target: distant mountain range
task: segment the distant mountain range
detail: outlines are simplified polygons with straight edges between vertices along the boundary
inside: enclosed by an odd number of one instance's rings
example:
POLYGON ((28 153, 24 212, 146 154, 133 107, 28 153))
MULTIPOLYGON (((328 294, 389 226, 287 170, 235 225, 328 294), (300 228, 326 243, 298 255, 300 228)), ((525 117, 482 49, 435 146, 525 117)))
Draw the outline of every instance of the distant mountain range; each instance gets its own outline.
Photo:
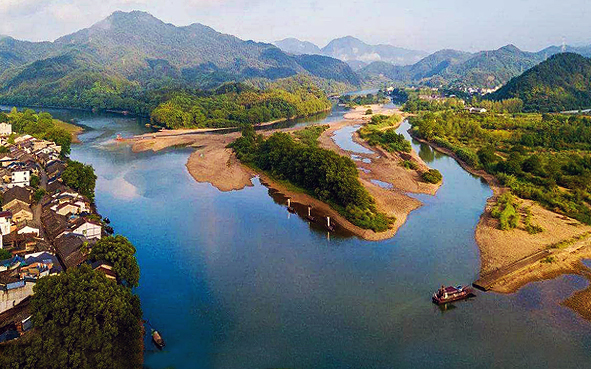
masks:
MULTIPOLYGON (((407 66, 396 66, 381 62, 373 62, 357 72, 366 82, 377 81, 390 81, 408 84, 421 84, 426 86, 459 88, 463 87, 496 88, 540 63, 553 55, 561 52, 562 48, 553 46, 536 53, 523 51, 511 44, 496 50, 482 51, 474 54, 453 50, 445 50, 439 51, 423 59, 415 64, 407 66)), ((567 47, 567 51, 591 57, 591 47, 567 47)))
POLYGON ((561 53, 553 56, 519 76, 512 79, 504 86, 489 97, 495 99, 521 98, 524 102, 524 107, 526 111, 552 112, 570 110, 591 109, 591 59, 574 53, 561 53))
POLYGON ((335 39, 321 49, 313 43, 292 38, 286 39, 273 43, 284 51, 295 55, 302 54, 315 54, 329 56, 347 62, 354 70, 358 70, 370 63, 379 61, 389 63, 395 65, 409 65, 417 62, 428 55, 426 52, 406 49, 384 44, 376 45, 371 45, 351 36, 335 39))
MULTIPOLYGON (((270 44, 242 40, 236 37, 218 32, 209 27, 199 24, 180 27, 165 23, 145 12, 117 12, 88 28, 60 38, 53 42, 25 42, 6 37, 0 38, 0 100, 26 103, 46 100, 50 95, 66 97, 74 91, 78 96, 94 88, 103 88, 105 93, 118 92, 127 86, 140 85, 147 88, 172 85, 195 87, 214 87, 225 81, 258 78, 274 79, 304 74, 345 83, 351 86, 358 86, 360 82, 358 77, 345 62, 325 56, 291 55, 270 44)), ((53 103, 64 105, 61 101, 53 99, 53 103)))

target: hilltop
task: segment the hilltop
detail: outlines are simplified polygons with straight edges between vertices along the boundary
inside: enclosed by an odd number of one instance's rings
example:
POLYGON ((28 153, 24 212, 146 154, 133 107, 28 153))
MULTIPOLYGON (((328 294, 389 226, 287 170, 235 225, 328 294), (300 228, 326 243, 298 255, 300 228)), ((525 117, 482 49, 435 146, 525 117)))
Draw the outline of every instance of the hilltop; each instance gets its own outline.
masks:
POLYGON ((490 97, 494 99, 520 98, 524 102, 524 106, 527 111, 555 112, 559 111, 591 108, 591 59, 574 53, 562 53, 553 56, 519 76, 514 78, 490 97))

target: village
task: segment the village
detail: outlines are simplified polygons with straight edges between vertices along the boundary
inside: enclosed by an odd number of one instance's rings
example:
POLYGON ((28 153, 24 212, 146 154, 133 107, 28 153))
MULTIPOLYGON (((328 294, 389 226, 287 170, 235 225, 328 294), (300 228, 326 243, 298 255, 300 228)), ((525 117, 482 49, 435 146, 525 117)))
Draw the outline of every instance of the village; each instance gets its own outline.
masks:
POLYGON ((90 263, 87 259, 90 248, 103 236, 113 231, 96 211, 91 200, 64 184, 62 176, 68 165, 61 154, 61 147, 52 142, 38 139, 29 135, 14 136, 11 123, 0 123, 0 186, 2 210, 0 214, 0 257, 0 286, 0 343, 20 337, 32 328, 32 322, 29 305, 34 286, 39 279, 88 263, 95 269, 102 270, 109 279, 116 279, 111 265, 100 262, 90 263))

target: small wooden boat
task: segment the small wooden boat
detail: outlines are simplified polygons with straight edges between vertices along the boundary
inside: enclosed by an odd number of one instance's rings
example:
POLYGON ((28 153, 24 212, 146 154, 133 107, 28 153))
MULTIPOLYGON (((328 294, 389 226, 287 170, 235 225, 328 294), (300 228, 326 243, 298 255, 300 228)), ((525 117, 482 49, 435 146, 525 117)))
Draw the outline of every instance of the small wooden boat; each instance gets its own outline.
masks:
POLYGON ((456 301, 466 299, 470 297, 474 296, 473 290, 471 288, 460 286, 455 287, 451 286, 445 287, 443 286, 433 294, 432 299, 434 303, 439 305, 456 301))
POLYGON ((158 331, 157 331, 154 329, 152 329, 151 332, 152 339, 155 345, 160 349, 162 349, 165 345, 165 343, 158 331))

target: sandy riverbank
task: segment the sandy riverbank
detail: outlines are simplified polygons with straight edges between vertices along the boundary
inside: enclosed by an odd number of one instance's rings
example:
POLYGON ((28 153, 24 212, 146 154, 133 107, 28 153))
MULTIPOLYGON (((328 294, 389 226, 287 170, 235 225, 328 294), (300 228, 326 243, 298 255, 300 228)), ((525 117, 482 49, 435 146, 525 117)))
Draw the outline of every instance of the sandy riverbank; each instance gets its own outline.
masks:
MULTIPOLYGON (((196 181, 210 183, 221 191, 239 190, 247 186, 252 186, 252 177, 259 175, 265 185, 292 199, 293 203, 311 205, 325 216, 330 216, 340 227, 366 240, 380 240, 391 238, 405 221, 411 211, 421 206, 420 201, 406 196, 403 192, 410 192, 434 194, 439 186, 423 183, 416 172, 404 169, 398 164, 402 158, 373 148, 376 153, 372 158, 372 163, 363 163, 359 164, 361 182, 375 199, 377 207, 382 211, 396 218, 396 222, 389 231, 377 233, 357 227, 349 222, 328 205, 300 192, 291 191, 280 183, 276 183, 260 173, 255 173, 249 168, 241 164, 226 146, 240 136, 240 133, 216 134, 210 132, 182 130, 178 131, 164 131, 137 136, 129 140, 134 152, 149 151, 158 151, 171 147, 181 146, 195 148, 186 165, 190 173, 196 181), (385 189, 371 182, 372 178, 392 184, 393 189, 385 189)), ((359 107, 346 114, 343 121, 334 124, 320 137, 321 146, 350 157, 351 153, 340 149, 329 136, 336 130, 349 125, 363 124, 370 118, 364 114, 368 107, 359 107)), ((371 107, 375 114, 393 114, 398 111, 391 109, 385 109, 381 106, 373 105, 371 107)), ((427 167, 416 153, 411 153, 412 159, 423 168, 427 167)), ((268 135, 278 131, 294 131, 304 127, 264 131, 263 134, 268 135)))
MULTIPOLYGON (((591 282, 591 270, 582 263, 582 259, 591 259, 591 227, 583 224, 574 219, 550 211, 530 200, 518 199, 522 220, 525 216, 524 209, 529 208, 532 215, 532 223, 542 227, 544 231, 537 234, 529 234, 521 225, 517 229, 506 231, 499 230, 499 221, 491 216, 491 211, 502 194, 508 190, 500 185, 495 177, 481 170, 476 170, 457 158, 454 153, 447 149, 417 138, 421 142, 427 143, 437 150, 455 158, 465 170, 486 180, 493 191, 493 196, 489 199, 475 231, 475 237, 480 250, 481 266, 480 276, 482 281, 488 279, 490 290, 501 293, 513 293, 529 283, 552 279, 565 274, 574 274, 583 276, 591 282), (560 243, 564 244, 558 248, 551 247, 560 243)), ((578 292, 563 302, 564 305, 574 310, 586 319, 591 320, 591 287, 578 292)))

